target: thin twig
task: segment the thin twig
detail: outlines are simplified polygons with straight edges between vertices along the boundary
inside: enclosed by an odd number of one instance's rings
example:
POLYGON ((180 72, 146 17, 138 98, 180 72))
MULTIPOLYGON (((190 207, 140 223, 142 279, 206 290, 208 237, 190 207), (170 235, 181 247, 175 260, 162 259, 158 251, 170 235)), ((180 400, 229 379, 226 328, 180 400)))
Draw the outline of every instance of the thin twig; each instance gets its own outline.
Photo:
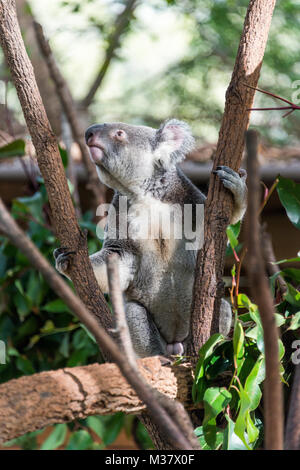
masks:
POLYGON ((137 369, 136 356, 133 348, 125 312, 123 295, 120 287, 119 268, 119 255, 115 254, 108 255, 107 264, 107 272, 110 297, 116 321, 116 328, 121 347, 127 359, 133 367, 137 369))
POLYGON ((248 131, 246 136, 247 152, 248 189, 249 193, 248 202, 248 208, 246 222, 246 230, 248 253, 248 268, 247 272, 253 299, 258 306, 264 333, 265 356, 266 366, 266 377, 264 385, 264 406, 265 428, 265 448, 270 450, 275 449, 279 450, 283 448, 283 401, 282 386, 280 377, 279 350, 278 344, 279 336, 275 320, 273 299, 270 292, 268 280, 266 276, 265 266, 261 246, 259 215, 259 200, 260 188, 258 170, 258 160, 257 156, 258 140, 256 132, 252 131, 248 131))
POLYGON ((258 108, 249 108, 249 111, 256 111, 277 110, 290 110, 281 117, 286 117, 296 110, 300 110, 300 106, 297 105, 290 101, 275 94, 259 88, 251 86, 245 83, 244 84, 245 86, 252 89, 272 97, 281 101, 289 104, 289 106, 278 107, 258 108))
POLYGON ((101 85, 109 67, 111 62, 115 55, 116 50, 119 46, 121 37, 128 25, 138 2, 137 0, 128 0, 123 10, 117 18, 115 22, 115 27, 112 33, 108 39, 108 46, 105 55, 104 60, 100 67, 99 71, 85 98, 82 100, 81 105, 84 108, 88 108, 92 102, 94 98, 96 93, 101 85))

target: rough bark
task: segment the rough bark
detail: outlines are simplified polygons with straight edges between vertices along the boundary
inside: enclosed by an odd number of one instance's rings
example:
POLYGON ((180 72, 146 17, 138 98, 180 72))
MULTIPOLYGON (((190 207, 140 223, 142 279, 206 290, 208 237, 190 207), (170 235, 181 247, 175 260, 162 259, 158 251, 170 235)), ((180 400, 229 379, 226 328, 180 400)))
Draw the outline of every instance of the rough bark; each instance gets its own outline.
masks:
MULTIPOLYGON (((102 365, 96 364, 85 366, 68 368, 21 377, 0 385, 0 420, 2 424, 0 431, 0 443, 22 435, 27 432, 33 431, 56 423, 69 422, 79 418, 83 419, 91 415, 105 415, 115 413, 120 411, 129 414, 139 414, 145 410, 145 406, 124 378, 115 364, 107 363, 102 365)), ((160 359, 156 357, 138 360, 139 370, 144 379, 157 390, 169 397, 178 400, 187 408, 194 407, 191 398, 190 392, 193 380, 191 368, 185 365, 177 366, 162 366, 160 359)))
POLYGON ((247 160, 249 200, 246 221, 246 237, 248 252, 248 259, 247 272, 253 301, 258 305, 262 325, 264 333, 264 340, 266 371, 263 394, 264 400, 265 448, 269 450, 282 450, 283 446, 283 422, 284 422, 282 385, 280 375, 279 348, 278 346, 279 334, 275 319, 274 305, 266 272, 266 268, 263 254, 261 238, 261 230, 259 221, 260 193, 260 186, 258 168, 257 150, 258 144, 257 134, 253 131, 248 131, 247 136, 247 160))
POLYGON ((18 18, 24 41, 30 53, 30 58, 35 71, 37 82, 51 126, 57 136, 59 136, 61 132, 61 115, 62 109, 47 67, 36 40, 35 32, 33 26, 33 18, 31 10, 27 0, 17 0, 16 3, 18 18))
POLYGON ((73 138, 80 148, 83 162, 87 171, 88 181, 87 187, 93 192, 94 200, 94 206, 96 207, 105 202, 105 196, 106 190, 104 186, 100 181, 94 164, 91 160, 88 149, 85 143, 84 133, 77 115, 76 107, 74 102, 68 85, 61 73, 54 58, 52 51, 44 35, 42 27, 36 22, 34 22, 34 27, 38 44, 47 64, 50 74, 55 85, 57 94, 59 97, 62 107, 71 127, 73 138))
POLYGON ((33 68, 26 52, 20 31, 15 11, 15 0, 0 0, 0 40, 23 111, 26 122, 36 150, 38 164, 43 177, 48 194, 51 211, 51 217, 56 233, 61 245, 75 252, 70 270, 70 276, 77 292, 80 297, 105 329, 113 327, 111 316, 103 295, 95 278, 89 259, 85 237, 78 225, 74 209, 70 195, 65 174, 55 136, 49 123, 41 98, 34 75, 33 68))
POLYGON ((286 430, 285 437, 285 444, 284 446, 285 450, 300 450, 300 365, 296 365, 295 369, 295 373, 293 383, 288 415, 287 420, 286 430))
MULTIPOLYGON (((219 165, 226 165, 237 171, 241 162, 244 145, 244 135, 249 123, 249 113, 254 97, 255 90, 246 88, 245 84, 256 87, 264 54, 273 11, 275 4, 275 0, 250 0, 241 37, 231 81, 226 93, 226 102, 216 151, 214 159, 214 169, 219 165)), ((211 173, 209 188, 205 211, 205 238, 203 248, 199 251, 195 276, 194 291, 191 325, 191 335, 188 353, 194 358, 197 354, 199 349, 218 328, 220 300, 223 293, 223 283, 222 279, 227 238, 225 230, 230 221, 233 205, 233 200, 229 191, 225 189, 216 176, 211 173)))

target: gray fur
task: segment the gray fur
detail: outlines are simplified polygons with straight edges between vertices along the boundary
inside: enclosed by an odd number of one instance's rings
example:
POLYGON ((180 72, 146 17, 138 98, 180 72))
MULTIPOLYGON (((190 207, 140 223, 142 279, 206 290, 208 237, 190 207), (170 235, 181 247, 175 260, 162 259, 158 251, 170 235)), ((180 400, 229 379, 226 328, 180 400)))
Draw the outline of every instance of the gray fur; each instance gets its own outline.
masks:
MULTIPOLYGON (((189 334, 190 316, 197 250, 185 250, 186 240, 168 240, 161 237, 151 240, 136 239, 133 235, 126 239, 112 238, 113 207, 118 214, 121 196, 127 196, 129 215, 135 204, 143 208, 150 205, 159 211, 168 208, 174 203, 182 207, 186 204, 204 204, 206 198, 176 166, 192 148, 194 141, 187 123, 173 119, 167 121, 157 130, 143 126, 135 126, 122 123, 103 124, 91 126, 86 132, 86 140, 96 164, 100 180, 114 189, 115 193, 108 216, 103 249, 90 257, 97 279, 102 290, 107 293, 107 283, 105 261, 108 254, 116 251, 120 257, 120 270, 121 286, 124 292, 127 320, 136 352, 140 357, 158 354, 182 354, 184 342, 189 334), (95 151, 94 146, 101 148, 101 152, 95 151)), ((227 167, 217 167, 216 173, 224 184, 233 194, 235 201, 234 221, 240 219, 245 211, 246 191, 245 179, 227 167)), ((231 309, 229 304, 224 301, 221 307, 220 329, 227 334, 231 323, 231 309)), ((57 270, 67 275, 68 256, 61 252, 55 252, 57 270)), ((137 216, 133 215, 130 223, 139 225, 137 216)))

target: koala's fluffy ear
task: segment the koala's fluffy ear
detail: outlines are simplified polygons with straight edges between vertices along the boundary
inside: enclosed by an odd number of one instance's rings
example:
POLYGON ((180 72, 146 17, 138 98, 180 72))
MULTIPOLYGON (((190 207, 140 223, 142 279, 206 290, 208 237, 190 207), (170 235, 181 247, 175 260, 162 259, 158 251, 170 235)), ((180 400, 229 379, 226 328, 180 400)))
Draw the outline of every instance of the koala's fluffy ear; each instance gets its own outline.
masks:
POLYGON ((155 144, 154 151, 156 159, 165 166, 178 162, 184 159, 186 154, 192 150, 194 146, 194 139, 192 135, 191 130, 187 123, 175 119, 171 119, 164 122, 157 131, 155 137, 155 144))

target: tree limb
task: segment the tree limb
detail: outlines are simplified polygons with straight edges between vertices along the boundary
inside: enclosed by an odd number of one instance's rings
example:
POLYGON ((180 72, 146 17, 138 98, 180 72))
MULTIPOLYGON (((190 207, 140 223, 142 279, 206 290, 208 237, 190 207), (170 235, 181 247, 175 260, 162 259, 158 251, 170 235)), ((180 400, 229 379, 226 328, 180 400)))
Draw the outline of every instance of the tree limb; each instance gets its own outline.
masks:
MULTIPOLYGON (((231 81, 226 93, 226 102, 216 151, 214 159, 214 169, 219 165, 226 165, 237 171, 241 162, 244 145, 244 135, 249 123, 249 113, 256 91, 243 85, 247 84, 256 87, 264 54, 273 11, 275 4, 275 0, 250 0, 241 37, 231 81)), ((232 195, 223 186, 212 172, 210 180, 209 188, 205 211, 205 239, 203 248, 199 250, 195 275, 194 294, 191 323, 191 337, 189 343, 188 353, 193 357, 197 356, 199 348, 206 342, 210 335, 218 330, 220 302, 223 291, 223 283, 222 279, 227 238, 226 233, 226 228, 229 223, 233 205, 232 195)))
POLYGON ((285 436, 285 442, 284 446, 285 450, 300 450, 300 366, 299 364, 295 366, 295 371, 292 389, 287 420, 285 436))
MULTIPOLYGON (((127 414, 139 414, 145 411, 145 406, 124 378, 115 364, 107 363, 61 369, 56 371, 49 371, 21 377, 0 385, 0 443, 4 442, 30 432, 53 424, 72 421, 76 419, 83 419, 91 415, 106 415, 118 412, 123 412, 127 414)), ((191 401, 190 390, 193 380, 192 369, 184 365, 176 366, 163 366, 157 356, 138 361, 139 372, 147 383, 169 398, 178 400, 187 408, 195 407, 191 401)))
POLYGON ((106 74, 110 64, 115 55, 116 50, 119 46, 121 37, 128 25, 135 9, 138 3, 138 0, 128 0, 124 9, 117 18, 115 22, 115 26, 114 30, 108 39, 108 46, 106 51, 104 60, 94 81, 89 91, 81 103, 81 107, 85 108, 89 107, 93 100, 97 91, 101 85, 106 74))
POLYGON ((264 384, 264 407, 265 429, 265 448, 269 450, 281 450, 283 447, 283 421, 284 423, 282 385, 280 375, 279 349, 278 344, 279 336, 275 318, 274 306, 265 269, 265 264, 261 244, 261 233, 259 221, 259 204, 260 187, 258 169, 257 149, 258 143, 257 134, 253 131, 248 131, 246 139, 247 150, 248 189, 249 191, 246 232, 248 252, 248 261, 247 272, 253 300, 258 306, 259 311, 264 334, 264 339, 266 370, 266 376, 264 384))
POLYGON ((105 202, 105 187, 100 181, 97 174, 95 166, 91 160, 88 149, 85 143, 84 136, 84 132, 78 119, 75 105, 68 85, 61 73, 57 65, 48 42, 45 37, 41 25, 35 21, 33 21, 34 27, 38 44, 47 64, 50 75, 55 85, 57 94, 61 102, 62 107, 70 124, 74 140, 79 146, 82 156, 83 162, 86 168, 88 176, 88 183, 87 187, 92 191, 95 199, 94 203, 96 207, 105 202))

